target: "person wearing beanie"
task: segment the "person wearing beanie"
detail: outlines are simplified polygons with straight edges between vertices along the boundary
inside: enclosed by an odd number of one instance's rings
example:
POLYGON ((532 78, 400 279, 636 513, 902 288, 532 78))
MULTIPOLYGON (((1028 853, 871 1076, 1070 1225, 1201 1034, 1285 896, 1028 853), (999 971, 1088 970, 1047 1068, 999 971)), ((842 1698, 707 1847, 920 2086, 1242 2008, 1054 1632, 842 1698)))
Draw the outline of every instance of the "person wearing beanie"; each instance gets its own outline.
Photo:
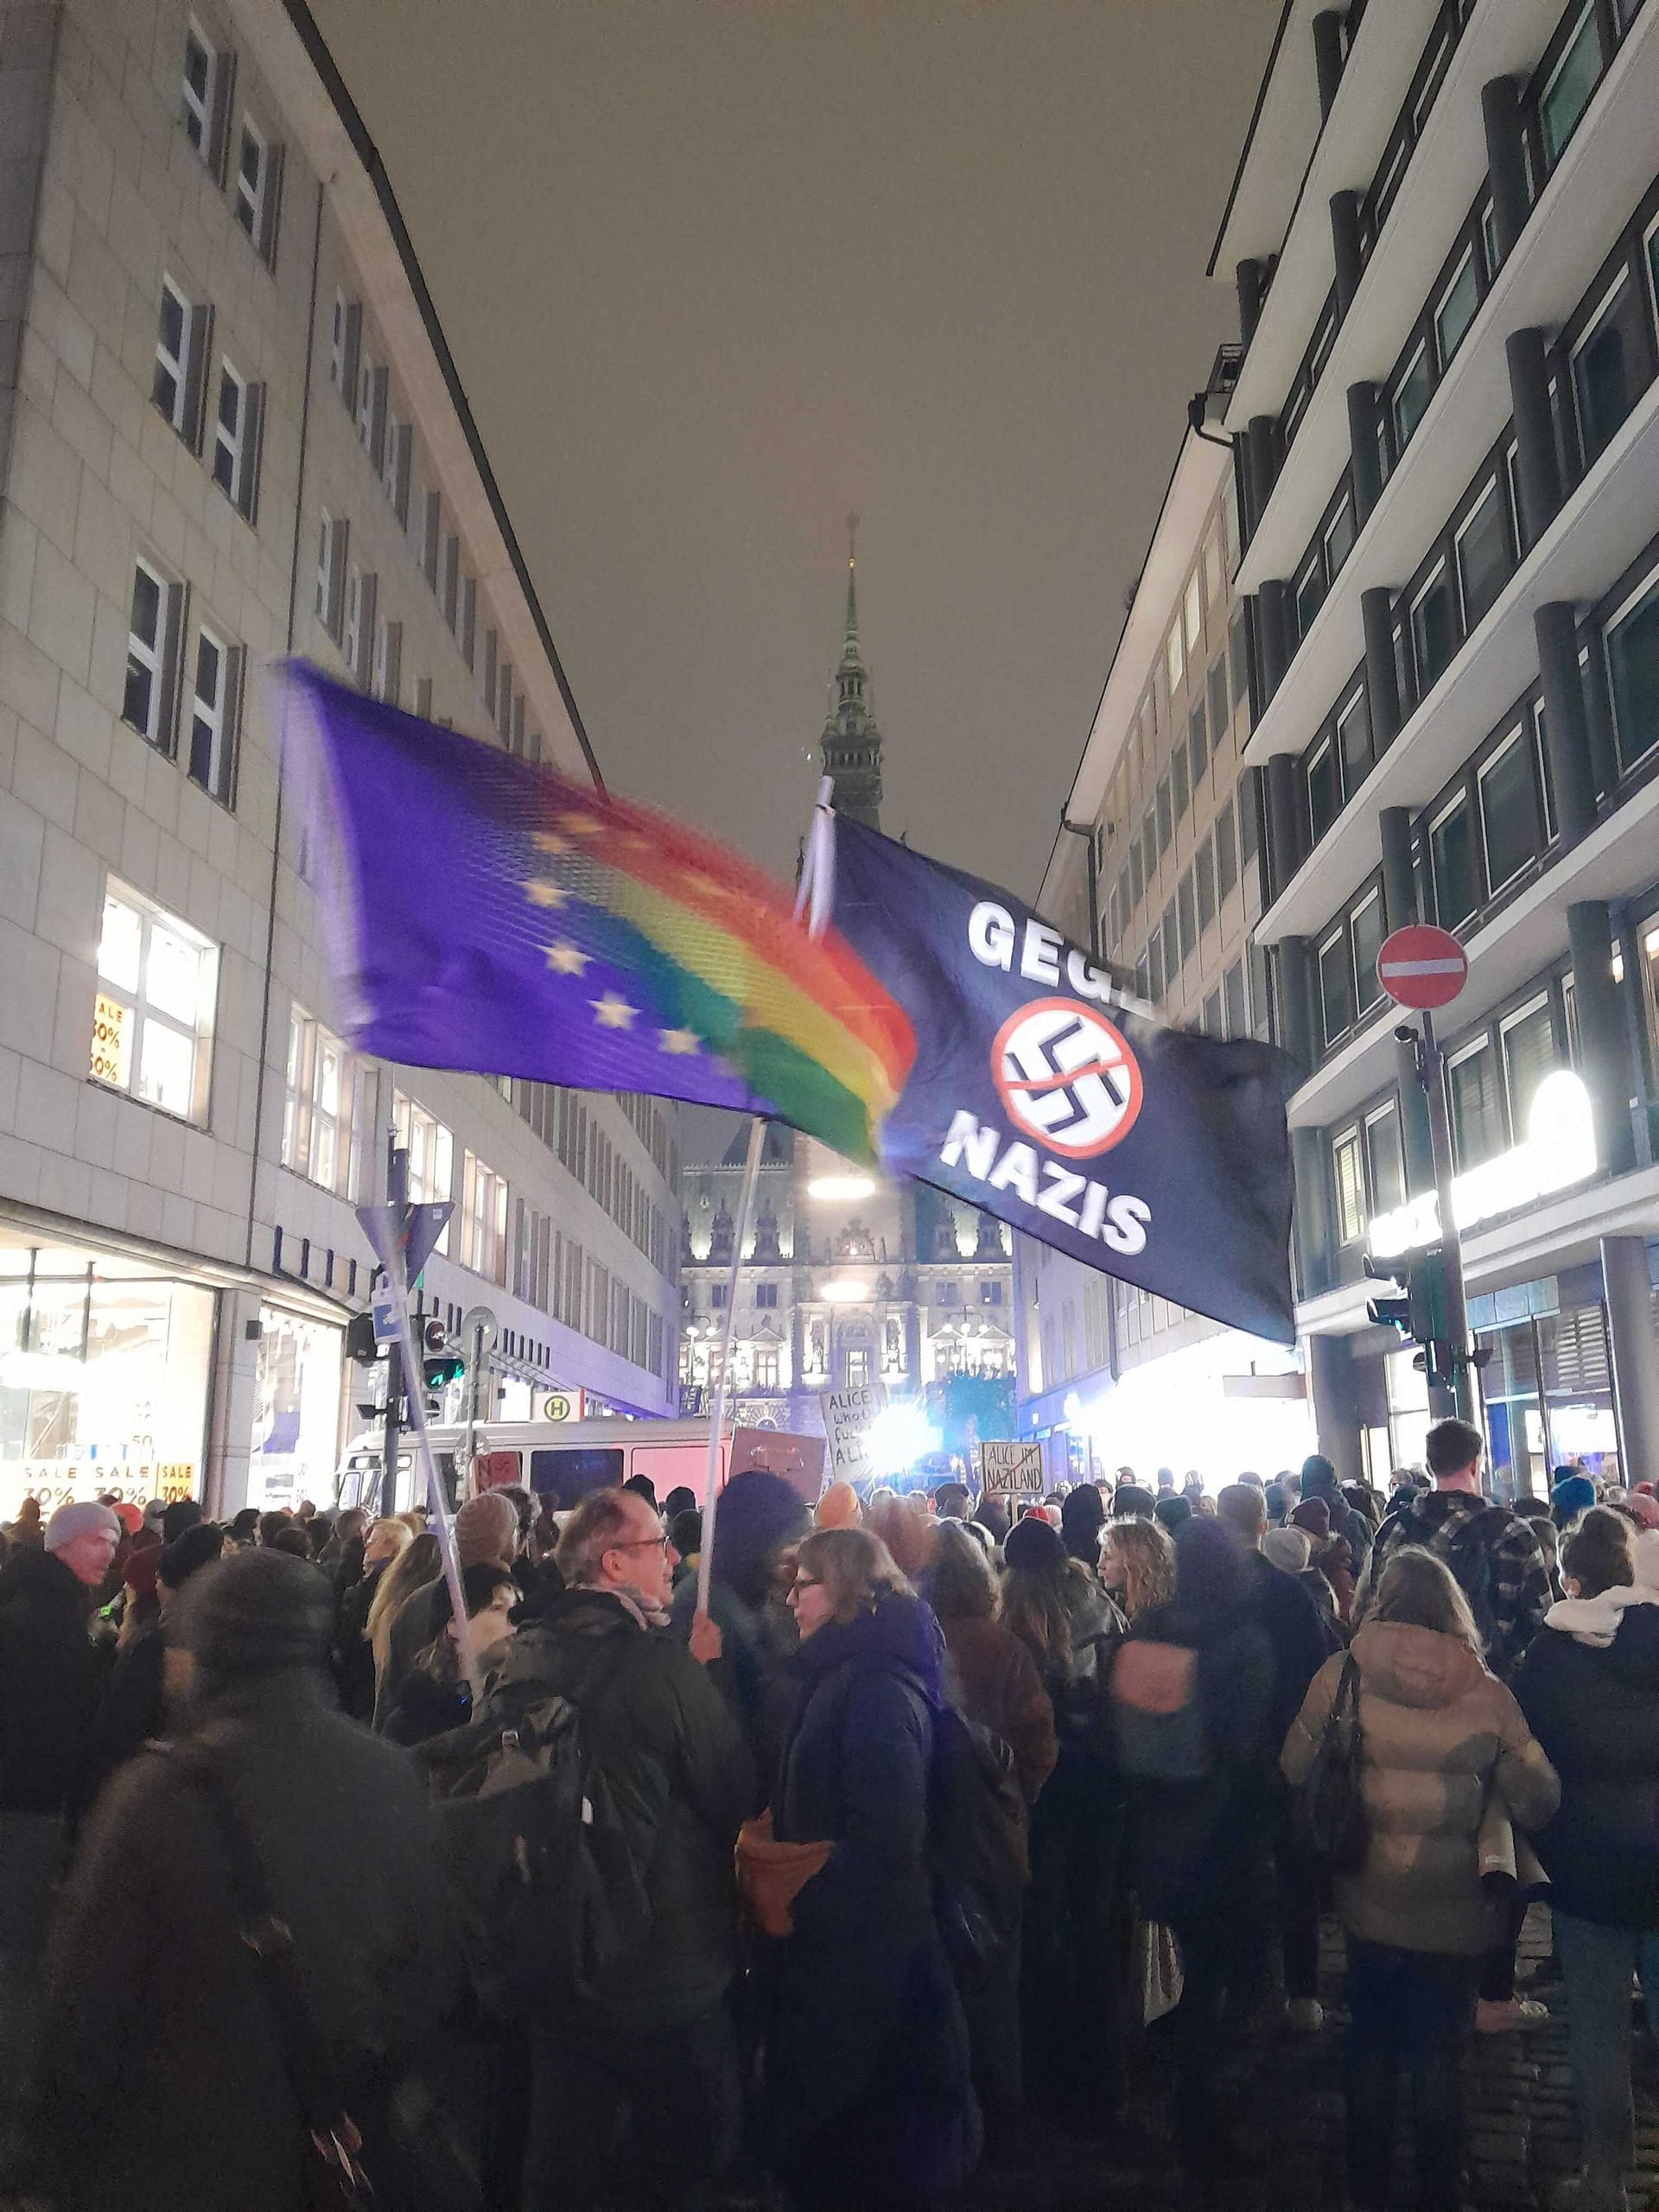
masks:
POLYGON ((1157 1497, 1150 1489, 1132 1481, 1119 1484, 1114 1496, 1111 1517, 1115 1519, 1138 1518, 1150 1520, 1156 1519, 1157 1497))
POLYGON ((73 1812, 73 1787, 109 1664, 109 1647, 95 1648, 91 1633, 97 1591, 108 1574, 124 1531, 110 1508, 89 1501, 61 1504, 46 1522, 41 1548, 16 1543, 0 1568, 0 2103, 26 2099, 32 2077, 41 1948, 73 1812))
POLYGON ((1299 1496, 1289 1498, 1288 1508, 1292 1510, 1300 1501, 1318 1497, 1328 1505, 1331 1534, 1344 1540, 1349 1547, 1351 1569, 1357 1580, 1370 1555, 1375 1533, 1368 1518, 1343 1497, 1332 1462, 1317 1452, 1305 1459, 1300 1471, 1299 1496))
MULTIPOLYGON (((404 1599, 387 1635, 386 1662, 377 1679, 373 1726, 381 1730, 420 1654, 430 1645, 449 1616, 447 1585, 439 1562, 431 1580, 417 1587, 404 1599)), ((499 1565, 512 1568, 520 1544, 519 1515, 515 1502, 500 1490, 486 1490, 466 1500, 454 1517, 454 1534, 461 1566, 499 1565)))
POLYGON ((200 1502, 193 1497, 187 1497, 169 1503, 164 1509, 162 1519, 162 1539, 165 1543, 172 1543, 188 1529, 198 1524, 203 1517, 200 1502))
MULTIPOLYGON (((417 2082, 440 2022, 462 1986, 455 1926, 427 1789, 408 1756, 338 1713, 326 1669, 332 1603, 327 1581, 307 1563, 277 1551, 237 1551, 188 1578, 174 1623, 194 1671, 189 1718, 168 1755, 141 1755, 114 1777, 92 1812, 54 1927, 48 1962, 44 2073, 53 2184, 65 2203, 160 2212, 193 2206, 297 2207, 308 2201, 309 2151, 271 2007, 268 1970, 245 1940, 214 1794, 221 1792, 251 1843, 271 1916, 290 1931, 297 1976, 332 2067, 347 2084, 417 2082)), ((376 2131, 375 2100, 351 2101, 381 2202, 414 2202, 393 2139, 376 2131)))
POLYGON ((143 1525, 143 1510, 134 1503, 112 1500, 110 1504, 126 1535, 130 1537, 137 1534, 143 1525))
POLYGON ((146 1741, 162 1736, 167 1729, 169 1700, 182 1692, 186 1663, 181 1652, 170 1647, 168 1625, 181 1592, 193 1575, 219 1558, 226 1542, 223 1531, 213 1524, 198 1521, 168 1546, 150 1546, 134 1555, 128 1567, 129 1587, 137 1561, 141 1581, 148 1578, 156 1608, 129 1637, 124 1630, 114 1668, 94 1718, 74 1794, 76 1810, 83 1815, 111 1774, 137 1753, 146 1741))
POLYGON ((1596 1505, 1597 1495, 1594 1482, 1580 1470, 1570 1468, 1557 1469, 1551 1491, 1552 1516, 1558 1531, 1564 1533, 1572 1523, 1596 1505))
POLYGON ((1101 1535, 1106 1519, 1105 1503, 1098 1488, 1092 1483, 1084 1483, 1069 1493, 1061 1509, 1061 1534, 1067 1554, 1092 1571, 1098 1566, 1101 1535))
POLYGON ((824 1491, 813 1512, 814 1524, 821 1529, 858 1526, 861 1516, 857 1494, 849 1482, 841 1479, 831 1483, 824 1491))
MULTIPOLYGON (((720 1631, 721 1652, 708 1671, 726 1700, 760 1773, 770 1773, 791 1687, 785 1677, 798 1643, 785 1598, 794 1551, 811 1527, 811 1516, 800 1495, 782 1477, 767 1470, 747 1469, 729 1478, 719 1494, 713 1525, 709 1613, 720 1631)), ((682 1641, 690 1643, 696 1605, 696 1578, 681 1583, 671 1601, 671 1628, 682 1641)))
POLYGON ((1355 1585, 1351 1553, 1346 1539, 1332 1530, 1330 1501, 1317 1493, 1305 1497, 1290 1515, 1291 1525, 1305 1532, 1309 1539, 1312 1564, 1327 1586, 1338 1617, 1345 1627, 1351 1619, 1355 1585))

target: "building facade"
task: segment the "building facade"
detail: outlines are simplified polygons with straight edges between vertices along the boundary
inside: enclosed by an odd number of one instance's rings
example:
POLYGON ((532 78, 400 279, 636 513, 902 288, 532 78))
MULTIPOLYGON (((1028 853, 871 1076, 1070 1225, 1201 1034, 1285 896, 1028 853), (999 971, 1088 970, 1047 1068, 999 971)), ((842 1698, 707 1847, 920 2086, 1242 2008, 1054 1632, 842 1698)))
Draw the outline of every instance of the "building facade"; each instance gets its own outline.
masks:
POLYGON ((1639 1480, 1659 1473, 1659 1375, 1654 1316, 1659 1086, 1659 10, 1640 0, 1452 0, 1325 10, 1290 0, 1211 263, 1237 289, 1243 352, 1219 416, 1233 448, 1242 548, 1236 577, 1255 705, 1243 763, 1256 790, 1262 911, 1254 932, 1275 1036, 1293 1056, 1298 1313, 1319 1444, 1344 1471, 1377 1473, 1418 1455, 1429 1408, 1410 1354, 1367 1323, 1363 1257, 1403 1255, 1435 1235, 1425 1111, 1376 978, 1376 949, 1389 929, 1422 919, 1453 931, 1469 955, 1468 985, 1440 1018, 1459 1218, 1492 1459, 1500 1478, 1535 1490, 1568 1457, 1639 1480))
MULTIPOLYGON (((964 1449, 972 1429, 1003 1434, 1005 1392, 994 1389, 1014 1373, 1008 1232, 992 1218, 917 1183, 893 1183, 836 1155, 816 1141, 775 1125, 768 1128, 734 1324, 732 1385, 740 1423, 822 1434, 821 1392, 880 1382, 893 1398, 925 1405, 950 1449, 964 1449)), ((684 1222, 680 1374, 684 1407, 702 1411, 717 1370, 747 1135, 723 1116, 688 1115, 682 1194, 684 1222)), ((882 747, 858 634, 855 556, 849 556, 844 639, 819 753, 837 811, 879 828, 882 747)))
MULTIPOLYGON (((199 1491, 216 1511, 330 1491, 339 1448, 373 1381, 343 1361, 343 1325, 367 1304, 372 1261, 352 1210, 384 1192, 389 1137, 408 1148, 411 1198, 453 1199, 456 1212, 424 1276, 423 1307, 450 1322, 483 1303, 500 1326, 486 1410, 527 1417, 545 1386, 578 1386, 624 1409, 662 1414, 672 1402, 679 1161, 672 1109, 531 1084, 397 1069, 357 1058, 331 1029, 318 905, 265 671, 294 652, 380 696, 584 778, 594 759, 379 160, 300 0, 10 3, 0 8, 0 67, 8 92, 0 588, 0 1514, 22 1495, 199 1491)), ((432 882, 432 930, 442 941, 444 887, 432 882)))

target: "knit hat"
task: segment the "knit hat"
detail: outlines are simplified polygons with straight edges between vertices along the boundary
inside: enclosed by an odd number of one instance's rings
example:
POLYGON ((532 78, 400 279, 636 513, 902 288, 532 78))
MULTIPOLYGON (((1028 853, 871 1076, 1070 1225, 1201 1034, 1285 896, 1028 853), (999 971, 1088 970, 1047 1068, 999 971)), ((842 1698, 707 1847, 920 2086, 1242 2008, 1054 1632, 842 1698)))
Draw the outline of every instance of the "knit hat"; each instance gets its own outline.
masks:
POLYGON ((844 1480, 837 1480, 830 1484, 817 1503, 813 1517, 818 1529, 838 1529, 856 1526, 861 1517, 858 1498, 851 1484, 844 1480))
POLYGON ((177 1592, 192 1576, 219 1558, 226 1541, 224 1531, 214 1524, 200 1522, 168 1545, 160 1555, 159 1580, 170 1591, 177 1592))
POLYGON ((1304 1461, 1300 1472, 1301 1492, 1304 1497, 1321 1496, 1328 1498, 1335 1495, 1337 1485, 1335 1467, 1326 1457, 1317 1453, 1309 1455, 1304 1461))
POLYGON ((1113 1501, 1112 1512, 1115 1518, 1154 1518, 1156 1502, 1155 1493, 1143 1485, 1126 1482, 1119 1484, 1113 1501))
POLYGON ((162 1555, 162 1547, 155 1543, 132 1549, 127 1560, 123 1578, 126 1587, 137 1598, 153 1597, 156 1592, 157 1573, 162 1555))
POLYGON ((143 1525, 143 1516, 142 1509, 131 1502, 116 1502, 111 1503, 111 1508, 129 1535, 136 1535, 143 1525))
POLYGON ((195 1498, 187 1497, 172 1502, 165 1507, 162 1516, 162 1529, 164 1542, 171 1544, 188 1529, 198 1524, 203 1517, 201 1506, 195 1498))
POLYGON ((1596 1504, 1596 1492, 1593 1482, 1586 1475, 1573 1473, 1564 1476, 1554 1484, 1551 1492, 1552 1510, 1558 1528, 1564 1529, 1573 1520, 1596 1504))
POLYGON ((1298 1573, 1306 1570, 1311 1556, 1310 1539, 1305 1530, 1298 1527, 1268 1528, 1262 1539, 1262 1552, 1271 1565, 1287 1573, 1298 1573))
POLYGON ((119 1541, 124 1533, 122 1523, 111 1509, 92 1502, 68 1502, 56 1508, 45 1525, 44 1547, 49 1552, 58 1551, 83 1535, 102 1531, 119 1541))
POLYGON ((498 1491, 486 1491, 465 1502, 454 1518, 454 1535, 461 1564, 499 1563, 512 1559, 518 1543, 518 1515, 514 1502, 498 1491))
POLYGON ((208 1677, 257 1676, 292 1668, 324 1666, 332 1624, 332 1589, 316 1568, 284 1552, 267 1549, 237 1550, 193 1577, 180 1605, 180 1640, 208 1677))
POLYGON ((1036 1513, 1026 1515, 1011 1529, 1004 1544, 1004 1559, 1010 1568, 1052 1576, 1058 1575, 1068 1555, 1059 1533, 1046 1518, 1036 1513))

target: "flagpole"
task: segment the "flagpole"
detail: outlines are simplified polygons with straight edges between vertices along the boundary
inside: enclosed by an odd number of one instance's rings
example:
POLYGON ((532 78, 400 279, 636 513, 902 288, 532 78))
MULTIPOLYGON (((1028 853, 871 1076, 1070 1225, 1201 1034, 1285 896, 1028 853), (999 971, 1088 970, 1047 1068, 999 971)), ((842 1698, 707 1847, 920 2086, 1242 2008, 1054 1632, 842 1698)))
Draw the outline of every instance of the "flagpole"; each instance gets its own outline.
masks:
MULTIPOLYGON (((696 1611, 708 1612, 719 1487, 720 1454, 728 1400, 741 1273, 764 1148, 766 1122, 758 1115, 752 1122, 734 1229, 709 1427, 697 1580, 696 1611)), ((833 892, 834 858, 833 779, 822 778, 805 846, 794 910, 796 921, 806 916, 810 938, 820 938, 827 929, 833 892)))

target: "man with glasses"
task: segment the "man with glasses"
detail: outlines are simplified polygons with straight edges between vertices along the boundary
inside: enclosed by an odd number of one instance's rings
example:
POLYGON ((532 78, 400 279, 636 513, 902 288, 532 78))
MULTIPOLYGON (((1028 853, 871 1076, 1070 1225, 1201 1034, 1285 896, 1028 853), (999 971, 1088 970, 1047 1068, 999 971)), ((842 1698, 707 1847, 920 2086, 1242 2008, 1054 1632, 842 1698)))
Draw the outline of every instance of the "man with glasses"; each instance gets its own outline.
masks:
POLYGON ((532 2099, 524 2202, 579 2211, 617 2201, 690 2208, 732 2162, 741 2119, 740 2066, 727 2000, 736 1967, 734 1850, 738 1826, 755 1808, 755 1771, 737 1726, 702 1662, 718 1655, 718 1639, 701 1623, 690 1647, 664 1632, 677 1557, 658 1512, 636 1492, 607 1489, 586 1497, 563 1529, 556 1559, 566 1588, 541 1620, 521 1630, 503 1676, 569 1694, 581 1710, 583 1756, 601 1767, 629 1825, 631 1858, 646 1891, 651 1928, 636 1952, 614 1962, 593 1997, 531 2023, 532 2099))

